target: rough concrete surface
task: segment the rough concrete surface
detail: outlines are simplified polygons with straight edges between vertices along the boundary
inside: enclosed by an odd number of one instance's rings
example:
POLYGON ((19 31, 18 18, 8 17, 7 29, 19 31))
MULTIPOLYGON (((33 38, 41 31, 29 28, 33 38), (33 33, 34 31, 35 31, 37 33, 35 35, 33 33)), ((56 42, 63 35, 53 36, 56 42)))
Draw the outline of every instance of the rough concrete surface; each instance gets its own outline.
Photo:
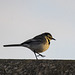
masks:
POLYGON ((0 59, 0 75, 75 75, 75 60, 32 60, 28 59, 30 60, 16 59, 0 59))

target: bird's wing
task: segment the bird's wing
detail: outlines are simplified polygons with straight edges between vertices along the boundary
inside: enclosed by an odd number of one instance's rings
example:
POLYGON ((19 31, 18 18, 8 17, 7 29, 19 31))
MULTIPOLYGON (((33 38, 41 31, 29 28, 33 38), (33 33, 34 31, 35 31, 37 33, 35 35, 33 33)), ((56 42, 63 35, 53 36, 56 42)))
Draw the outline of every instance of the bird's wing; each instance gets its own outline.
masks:
POLYGON ((40 36, 37 36, 24 42, 20 44, 23 44, 21 45, 25 44, 29 44, 36 43, 34 44, 38 43, 39 44, 44 42, 45 40, 45 38, 39 35, 40 36))
POLYGON ((40 43, 46 42, 46 40, 44 36, 42 35, 37 35, 39 36, 34 36, 36 37, 32 38, 38 42, 42 42, 40 43))
POLYGON ((32 39, 30 39, 26 41, 20 44, 22 45, 27 44, 38 43, 40 44, 41 43, 40 40, 32 39))

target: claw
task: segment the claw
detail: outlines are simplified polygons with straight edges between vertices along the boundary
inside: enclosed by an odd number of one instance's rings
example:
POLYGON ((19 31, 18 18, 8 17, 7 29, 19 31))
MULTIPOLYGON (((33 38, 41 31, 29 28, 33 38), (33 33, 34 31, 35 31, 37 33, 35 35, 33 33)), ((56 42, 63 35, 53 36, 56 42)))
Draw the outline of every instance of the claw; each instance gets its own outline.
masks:
POLYGON ((44 55, 40 55, 38 56, 45 57, 45 55, 44 55))
POLYGON ((46 56, 38 53, 37 57, 42 56, 40 57, 44 57, 46 56))

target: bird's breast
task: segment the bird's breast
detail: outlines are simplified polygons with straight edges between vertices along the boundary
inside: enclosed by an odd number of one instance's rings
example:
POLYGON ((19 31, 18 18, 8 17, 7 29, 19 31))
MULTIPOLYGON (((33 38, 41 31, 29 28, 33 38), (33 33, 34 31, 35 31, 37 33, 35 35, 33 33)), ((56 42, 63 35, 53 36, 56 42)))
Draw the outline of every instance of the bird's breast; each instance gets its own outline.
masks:
POLYGON ((49 48, 50 44, 50 42, 45 36, 46 40, 45 43, 40 44, 38 48, 40 49, 36 50, 38 53, 44 52, 45 51, 49 48))
POLYGON ((42 52, 46 51, 48 49, 50 45, 51 44, 45 43, 47 44, 42 45, 42 52))
POLYGON ((45 44, 42 44, 42 52, 46 51, 49 47, 50 45, 50 40, 46 37, 45 36, 46 42, 45 44))

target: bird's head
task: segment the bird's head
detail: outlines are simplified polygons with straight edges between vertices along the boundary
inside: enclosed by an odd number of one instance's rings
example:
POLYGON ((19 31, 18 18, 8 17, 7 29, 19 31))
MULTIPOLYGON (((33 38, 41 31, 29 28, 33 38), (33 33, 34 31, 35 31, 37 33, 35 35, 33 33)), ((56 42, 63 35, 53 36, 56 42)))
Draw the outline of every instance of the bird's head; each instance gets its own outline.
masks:
POLYGON ((53 38, 51 34, 46 32, 47 33, 44 33, 46 37, 50 40, 57 40, 53 38))

